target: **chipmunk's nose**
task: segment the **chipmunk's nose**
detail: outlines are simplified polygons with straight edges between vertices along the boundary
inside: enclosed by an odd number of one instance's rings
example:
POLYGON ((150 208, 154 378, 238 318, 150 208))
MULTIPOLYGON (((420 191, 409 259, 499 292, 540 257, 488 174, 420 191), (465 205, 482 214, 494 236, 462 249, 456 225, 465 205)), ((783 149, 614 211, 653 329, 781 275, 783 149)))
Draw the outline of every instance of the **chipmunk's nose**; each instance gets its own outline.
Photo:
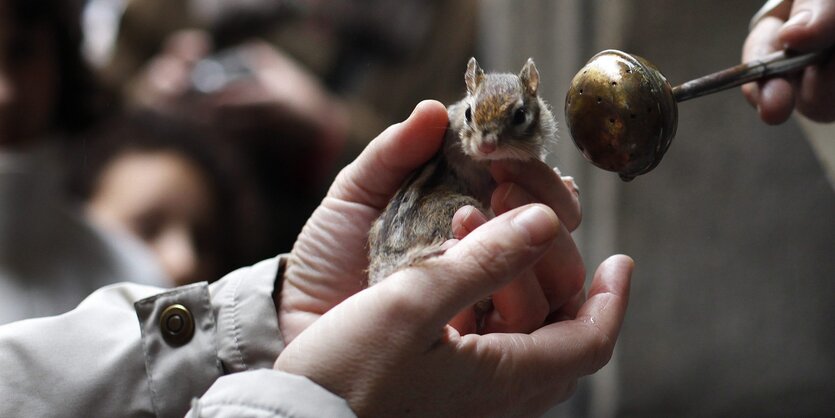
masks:
POLYGON ((494 130, 488 129, 483 129, 481 137, 479 142, 478 140, 478 151, 484 155, 490 154, 497 150, 498 139, 497 135, 494 130))
POLYGON ((484 141, 479 144, 478 148, 481 153, 486 155, 490 154, 496 150, 497 146, 496 142, 494 141, 484 141))

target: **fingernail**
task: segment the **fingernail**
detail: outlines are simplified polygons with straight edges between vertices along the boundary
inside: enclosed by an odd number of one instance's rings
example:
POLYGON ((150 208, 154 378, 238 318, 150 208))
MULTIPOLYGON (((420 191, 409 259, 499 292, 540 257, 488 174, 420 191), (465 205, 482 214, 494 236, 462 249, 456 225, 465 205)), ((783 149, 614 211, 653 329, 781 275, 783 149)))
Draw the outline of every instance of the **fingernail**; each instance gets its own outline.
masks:
POLYGON ((793 15, 785 24, 784 22, 783 28, 794 26, 806 26, 811 21, 812 15, 811 11, 807 10, 802 10, 793 15))
POLYGON ((513 199, 512 198, 511 195, 516 187, 514 184, 509 184, 505 192, 500 201, 506 208, 509 207, 514 207, 509 205, 509 200, 513 199))
POLYGON ((410 119, 417 113, 418 109, 420 109, 423 103, 424 102, 419 102, 421 103, 418 103, 410 114, 406 119, 406 120, 410 119))
POLYGON ((510 223, 518 230, 528 236, 528 244, 535 245, 540 245, 553 238, 556 234, 559 226, 559 222, 554 213, 546 210, 540 205, 534 205, 515 216, 510 223))
POLYGON ((470 218, 473 214, 476 209, 473 205, 467 205, 462 208, 463 214, 463 219, 466 220, 470 218))
POLYGON ((617 255, 621 258, 626 265, 630 272, 634 270, 635 266, 635 262, 633 258, 627 255, 623 254, 621 254, 617 255))
POLYGON ((410 114, 405 120, 409 120, 413 118, 416 114, 418 114, 420 110, 428 105, 427 101, 425 100, 420 102, 415 106, 410 114))
POLYGON ((462 221, 455 226, 454 225, 453 235, 457 238, 462 238, 470 233, 471 231, 467 226, 469 222, 470 217, 475 213, 476 209, 472 206, 468 205, 461 209, 463 212, 462 221))
POLYGON ((572 176, 564 176, 566 177, 561 177, 561 178, 564 183, 575 195, 575 196, 579 196, 580 192, 579 187, 576 182, 572 176))
POLYGON ((526 204, 533 203, 533 199, 517 185, 510 183, 501 200, 502 205, 507 209, 510 209, 522 206, 526 204))

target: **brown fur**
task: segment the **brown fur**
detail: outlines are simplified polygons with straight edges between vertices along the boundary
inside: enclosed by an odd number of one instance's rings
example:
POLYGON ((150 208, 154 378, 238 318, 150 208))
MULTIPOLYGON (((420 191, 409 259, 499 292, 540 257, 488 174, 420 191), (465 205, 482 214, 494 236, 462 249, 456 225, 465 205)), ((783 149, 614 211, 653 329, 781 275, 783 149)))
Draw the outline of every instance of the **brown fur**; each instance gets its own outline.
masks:
POLYGON ((454 212, 466 205, 471 205, 488 214, 490 198, 495 185, 488 169, 489 160, 504 159, 544 159, 548 146, 556 140, 556 123, 547 105, 537 94, 539 75, 532 60, 528 60, 519 75, 507 74, 485 74, 473 57, 469 63, 464 77, 468 96, 448 108, 450 124, 446 132, 443 149, 407 179, 374 224, 369 234, 369 285, 375 284, 402 268, 416 265, 426 259, 442 253, 441 245, 453 236, 451 223, 454 212), (478 150, 483 141, 496 141, 495 152, 484 155, 478 150), (523 125, 514 123, 514 114, 523 106, 525 118, 523 125), (471 121, 465 117, 468 107, 471 113, 471 121))

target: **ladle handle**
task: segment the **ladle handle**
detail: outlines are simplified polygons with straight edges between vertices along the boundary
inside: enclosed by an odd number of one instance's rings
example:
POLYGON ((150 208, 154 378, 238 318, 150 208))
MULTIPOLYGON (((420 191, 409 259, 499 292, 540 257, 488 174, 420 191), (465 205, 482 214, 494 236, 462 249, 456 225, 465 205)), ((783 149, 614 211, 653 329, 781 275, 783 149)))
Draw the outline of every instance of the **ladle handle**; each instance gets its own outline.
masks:
POLYGON ((684 83, 672 89, 673 95, 677 102, 681 102, 713 93, 771 76, 790 72, 804 67, 828 56, 833 50, 826 50, 798 55, 784 50, 775 52, 761 59, 748 62, 684 83))

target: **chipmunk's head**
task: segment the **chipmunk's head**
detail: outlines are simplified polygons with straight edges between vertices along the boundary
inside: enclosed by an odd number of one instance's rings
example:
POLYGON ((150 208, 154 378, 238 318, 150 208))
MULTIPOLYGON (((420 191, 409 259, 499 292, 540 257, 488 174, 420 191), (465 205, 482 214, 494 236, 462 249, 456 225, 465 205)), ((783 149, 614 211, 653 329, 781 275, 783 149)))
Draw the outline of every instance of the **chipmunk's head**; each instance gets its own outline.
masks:
POLYGON ((525 160, 533 158, 542 159, 547 152, 548 144, 555 140, 556 132, 556 124, 550 111, 545 103, 538 95, 539 73, 532 59, 528 59, 519 74, 485 74, 475 59, 471 58, 468 64, 465 79, 468 93, 465 100, 464 123, 460 133, 464 153, 477 160, 491 160, 510 159, 525 160))

